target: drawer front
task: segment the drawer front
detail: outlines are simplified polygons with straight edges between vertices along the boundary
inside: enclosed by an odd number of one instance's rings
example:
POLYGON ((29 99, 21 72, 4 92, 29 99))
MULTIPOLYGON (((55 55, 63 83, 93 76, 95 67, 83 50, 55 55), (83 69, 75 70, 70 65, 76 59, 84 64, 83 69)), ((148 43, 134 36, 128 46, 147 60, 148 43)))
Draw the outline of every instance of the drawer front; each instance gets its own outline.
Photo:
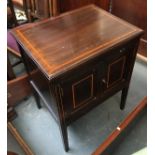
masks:
POLYGON ((80 109, 84 106, 90 102, 94 99, 96 98, 96 90, 97 86, 96 73, 95 69, 87 69, 85 68, 83 72, 83 70, 79 71, 80 72, 73 73, 72 77, 68 79, 64 79, 64 82, 61 83, 61 88, 63 92, 62 95, 62 100, 65 111, 65 112, 70 113, 76 111, 80 109), (82 71, 82 74, 81 72, 82 71))

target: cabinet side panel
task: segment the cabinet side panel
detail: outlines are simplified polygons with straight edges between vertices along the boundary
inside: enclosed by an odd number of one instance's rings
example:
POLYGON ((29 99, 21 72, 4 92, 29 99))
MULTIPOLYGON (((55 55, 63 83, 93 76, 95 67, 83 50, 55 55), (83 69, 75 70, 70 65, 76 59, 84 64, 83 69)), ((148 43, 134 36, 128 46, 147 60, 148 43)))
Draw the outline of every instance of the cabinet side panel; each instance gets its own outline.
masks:
POLYGON ((50 112, 52 112, 55 116, 56 120, 57 119, 58 111, 57 113, 56 102, 54 96, 52 96, 50 87, 49 82, 47 78, 45 76, 39 69, 31 59, 23 52, 23 54, 22 55, 25 61, 26 66, 29 76, 29 80, 31 81, 30 84, 32 81, 34 86, 35 84, 35 89, 33 87, 34 91, 40 92, 38 93, 42 95, 39 95, 45 106, 47 106, 50 112), (36 88, 38 90, 35 90, 36 88))

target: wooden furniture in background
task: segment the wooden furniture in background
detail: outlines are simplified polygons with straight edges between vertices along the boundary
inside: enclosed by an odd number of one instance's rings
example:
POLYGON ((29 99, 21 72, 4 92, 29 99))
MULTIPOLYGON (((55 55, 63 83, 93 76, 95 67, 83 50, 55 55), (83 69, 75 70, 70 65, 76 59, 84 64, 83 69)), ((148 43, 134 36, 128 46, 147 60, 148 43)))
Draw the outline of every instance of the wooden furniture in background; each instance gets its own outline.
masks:
POLYGON ((31 22, 35 20, 36 19, 42 19, 49 18, 49 17, 58 15, 58 11, 57 0, 26 0, 27 9, 28 13, 28 18, 29 22, 31 22))
POLYGON ((31 149, 30 147, 25 141, 18 131, 14 126, 12 123, 13 122, 8 121, 7 123, 7 127, 11 133, 15 138, 25 153, 27 155, 34 155, 34 154, 31 149))
POLYGON ((10 53, 14 56, 20 60, 16 62, 17 63, 12 64, 12 68, 13 67, 17 65, 22 62, 21 57, 20 51, 19 50, 18 45, 15 39, 12 35, 8 29, 7 32, 7 48, 8 60, 9 62, 9 55, 10 53))
POLYGON ((14 6, 12 2, 12 0, 7 0, 7 28, 11 28, 18 25, 18 24, 14 10, 14 6))
POLYGON ((32 93, 31 87, 28 81, 28 75, 26 74, 22 75, 18 77, 15 74, 13 68, 21 63, 22 63, 20 51, 18 47, 18 45, 15 39, 8 30, 7 35, 7 77, 8 81, 7 86, 7 90, 8 96, 7 101, 8 105, 13 107, 16 106, 17 103, 28 96, 32 93), (20 60, 13 64, 11 64, 9 56, 10 53, 19 59, 20 60))
MULTIPOLYGON (((69 147, 68 145, 67 126, 91 109, 99 104, 119 91, 122 91, 120 108, 124 109, 128 90, 136 56, 139 40, 142 34, 142 30, 124 21, 93 5, 90 5, 67 13, 54 18, 55 19, 49 19, 21 27, 15 28, 12 32, 19 44, 24 62, 29 74, 30 82, 33 88, 36 92, 36 98, 40 97, 48 109, 59 126, 65 150, 68 151, 69 147)), ((40 107, 40 103, 38 99, 38 104, 40 107)))
POLYGON ((143 55, 143 56, 147 57, 147 0, 112 0, 112 7, 111 5, 112 11, 111 9, 112 14, 113 14, 135 25, 143 29, 144 30, 144 34, 141 39, 139 50, 138 49, 139 54, 143 55))
POLYGON ((136 107, 120 124, 107 138, 92 154, 93 155, 109 155, 115 153, 113 152, 116 147, 118 147, 118 143, 119 145, 121 141, 126 135, 128 131, 129 133, 132 128, 133 130, 134 125, 138 123, 137 122, 144 112, 145 112, 146 115, 147 101, 147 97, 144 97, 144 98, 136 107))
POLYGON ((9 57, 8 56, 7 54, 7 80, 11 80, 15 78, 16 77, 11 64, 10 61, 9 57))
POLYGON ((91 4, 94 4, 102 8, 103 8, 103 9, 108 11, 109 10, 109 6, 110 0, 58 0, 59 11, 62 13, 63 12, 69 11, 83 6, 91 4))
MULTIPOLYGON (((22 137, 18 131, 15 127, 12 122, 17 116, 17 114, 14 108, 13 107, 8 105, 7 110, 7 127, 13 136, 17 141, 25 153, 27 155, 34 155, 31 149, 22 137)), ((17 155, 12 153, 14 152, 12 152, 8 151, 8 155, 17 155)))
POLYGON ((7 105, 7 121, 10 122, 14 120, 17 116, 17 114, 14 108, 14 107, 7 105))
POLYGON ((14 152, 8 151, 7 151, 7 155, 20 155, 14 152))
POLYGON ((15 7, 21 10, 24 10, 25 0, 11 0, 15 7))
POLYGON ((7 0, 7 22, 8 28, 11 28, 19 25, 24 24, 27 22, 27 10, 26 0, 7 0), (26 19, 22 20, 20 19, 19 21, 18 16, 24 16, 26 19), (21 13, 16 13, 19 12, 21 13))
MULTIPOLYGON (((7 94, 8 92, 7 101, 8 105, 7 106, 7 127, 11 133, 15 138, 19 144, 22 148, 26 155, 34 155, 32 151, 28 145, 24 140, 18 131, 12 123, 12 122, 17 116, 17 114, 15 110, 15 107, 17 103, 29 95, 30 95, 31 91, 31 88, 27 78, 28 78, 28 76, 27 74, 18 78, 14 78, 13 80, 8 81, 7 86, 7 94)), ((13 155, 13 153, 9 151, 8 154, 9 155, 13 155)))
POLYGON ((14 79, 7 82, 7 89, 8 97, 7 101, 10 106, 14 106, 19 102, 21 101, 32 93, 31 87, 28 80, 28 75, 26 74, 24 75, 14 79))

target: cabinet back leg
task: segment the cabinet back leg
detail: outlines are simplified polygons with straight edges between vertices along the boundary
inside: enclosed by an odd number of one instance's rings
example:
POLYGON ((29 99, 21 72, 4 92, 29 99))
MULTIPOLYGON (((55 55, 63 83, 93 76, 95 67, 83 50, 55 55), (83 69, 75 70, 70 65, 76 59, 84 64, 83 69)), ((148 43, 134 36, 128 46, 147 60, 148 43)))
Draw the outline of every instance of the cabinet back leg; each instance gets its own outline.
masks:
POLYGON ((128 93, 128 91, 129 87, 126 87, 122 89, 121 100, 120 108, 122 111, 125 107, 127 97, 128 93))
POLYGON ((38 109, 41 109, 42 107, 40 102, 40 98, 38 94, 37 93, 36 91, 35 93, 35 89, 33 92, 34 96, 38 109))

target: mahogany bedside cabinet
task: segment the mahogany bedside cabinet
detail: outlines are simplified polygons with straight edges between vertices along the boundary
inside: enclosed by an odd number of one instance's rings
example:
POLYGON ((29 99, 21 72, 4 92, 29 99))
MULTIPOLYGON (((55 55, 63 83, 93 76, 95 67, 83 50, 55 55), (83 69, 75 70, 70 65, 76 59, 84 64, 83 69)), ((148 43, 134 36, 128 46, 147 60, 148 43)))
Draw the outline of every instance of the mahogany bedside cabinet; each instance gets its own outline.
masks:
POLYGON ((29 75, 30 84, 34 90, 36 100, 39 107, 41 107, 40 100, 41 99, 48 109, 59 126, 65 150, 68 151, 69 147, 68 143, 67 126, 72 122, 99 104, 119 91, 122 91, 120 107, 122 109, 124 108, 126 100, 131 77, 135 61, 139 40, 144 31, 122 20, 99 8, 93 5, 89 5, 73 11, 65 13, 57 17, 51 18, 29 25, 27 25, 13 29, 12 33, 17 40, 18 43, 21 50, 21 54, 29 75))

